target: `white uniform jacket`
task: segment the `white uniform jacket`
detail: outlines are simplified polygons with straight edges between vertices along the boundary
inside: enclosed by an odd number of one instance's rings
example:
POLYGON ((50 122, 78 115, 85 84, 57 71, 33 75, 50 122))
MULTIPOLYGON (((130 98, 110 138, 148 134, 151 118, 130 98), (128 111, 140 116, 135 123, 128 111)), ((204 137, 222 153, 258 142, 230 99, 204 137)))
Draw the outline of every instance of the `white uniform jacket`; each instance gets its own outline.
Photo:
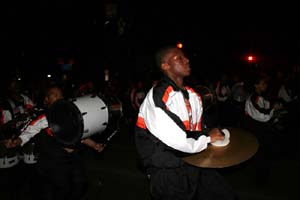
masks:
POLYGON ((202 128, 202 117, 203 111, 201 97, 192 89, 186 86, 185 91, 179 89, 172 81, 165 77, 165 81, 157 85, 149 91, 145 99, 140 108, 137 123, 137 127, 147 130, 161 141, 173 149, 188 153, 197 153, 207 148, 207 145, 210 141, 210 137, 201 134, 202 128), (199 137, 194 138, 188 136, 192 132, 197 133, 199 137), (166 86, 166 82, 170 84, 166 86))
POLYGON ((22 141, 21 146, 22 146, 26 143, 33 137, 37 134, 41 132, 41 130, 45 129, 47 134, 52 135, 53 135, 49 128, 48 127, 48 122, 45 114, 43 114, 41 115, 31 122, 30 123, 25 130, 21 133, 19 137, 20 137, 22 141))
POLYGON ((269 121, 272 117, 274 112, 272 108, 271 110, 270 104, 271 103, 262 96, 255 93, 254 93, 247 98, 245 105, 245 114, 256 120, 260 122, 265 122, 269 121))

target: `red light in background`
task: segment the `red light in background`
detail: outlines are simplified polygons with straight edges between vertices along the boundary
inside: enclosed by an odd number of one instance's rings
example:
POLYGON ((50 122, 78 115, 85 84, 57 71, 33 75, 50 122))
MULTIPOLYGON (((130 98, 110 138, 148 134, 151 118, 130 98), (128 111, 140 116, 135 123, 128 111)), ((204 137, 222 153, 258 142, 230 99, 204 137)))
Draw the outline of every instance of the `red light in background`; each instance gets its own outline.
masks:
POLYGON ((177 48, 181 49, 183 46, 183 44, 181 43, 177 43, 177 48))
POLYGON ((248 56, 247 57, 247 61, 252 62, 255 60, 255 57, 251 55, 250 55, 248 56))

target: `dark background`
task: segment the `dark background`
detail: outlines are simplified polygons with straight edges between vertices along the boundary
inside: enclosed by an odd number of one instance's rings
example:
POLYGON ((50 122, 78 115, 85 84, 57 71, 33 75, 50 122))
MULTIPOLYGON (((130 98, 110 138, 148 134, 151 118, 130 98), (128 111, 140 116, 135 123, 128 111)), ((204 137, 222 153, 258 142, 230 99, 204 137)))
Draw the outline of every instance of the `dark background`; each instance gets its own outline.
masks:
MULTIPOLYGON (((153 62, 153 55, 156 49, 164 45, 174 45, 181 42, 190 59, 193 74, 200 77, 213 76, 228 70, 238 70, 243 71, 249 64, 246 59, 247 55, 253 54, 257 60, 253 63, 255 67, 280 68, 287 68, 294 64, 299 64, 300 48, 299 15, 298 6, 289 3, 260 2, 250 1, 224 2, 212 1, 208 2, 200 1, 155 1, 137 0, 103 1, 87 0, 83 1, 61 0, 12 0, 0 2, 0 48, 1 70, 0 74, 1 87, 12 76, 20 76, 24 81, 32 82, 38 87, 45 78, 48 73, 52 73, 54 79, 61 79, 63 74, 70 75, 71 81, 82 82, 89 80, 103 80, 104 69, 109 69, 111 75, 121 80, 126 81, 138 79, 154 79, 158 74, 153 62), (118 5, 117 12, 110 18, 104 10, 108 4, 118 5), (125 24, 123 33, 118 25, 122 19, 125 24), (62 68, 72 62, 71 69, 62 68)), ((118 134, 113 138, 112 143, 107 146, 105 152, 96 159, 87 152, 87 164, 91 185, 86 199, 96 199, 100 197, 104 199, 149 199, 149 192, 148 178, 136 166, 136 154, 131 130, 124 121, 118 134)), ((288 131, 283 137, 286 148, 283 155, 275 156, 270 182, 261 188, 253 180, 255 169, 250 163, 221 171, 235 188, 242 200, 283 199, 293 199, 294 195, 298 197, 298 184, 293 184, 292 178, 299 180, 299 155, 297 131, 288 131)), ((298 124, 298 117, 288 123, 293 125, 291 130, 298 124)), ((25 186, 25 195, 19 194, 25 199, 30 194, 25 186)), ((298 115, 298 109, 293 109, 294 116, 298 115)), ((123 114, 133 116, 126 109, 123 114)), ((124 106, 131 105, 125 102, 124 106)))
POLYGON ((297 31, 297 12, 293 9, 293 5, 286 3, 277 4, 273 3, 251 2, 232 3, 228 2, 221 3, 217 2, 206 3, 190 1, 139 1, 133 0, 78 1, 66 0, 56 1, 44 0, 24 1, 16 0, 1 3, 1 29, 0 34, 2 70, 9 70, 11 74, 20 74, 21 76, 39 79, 44 78, 47 73, 57 73, 58 78, 62 72, 66 72, 61 63, 73 62, 71 73, 74 79, 92 79, 103 78, 104 69, 109 68, 111 73, 122 79, 139 77, 143 74, 156 73, 152 58, 154 51, 159 47, 166 44, 174 45, 179 42, 183 43, 185 51, 190 55, 192 69, 196 72, 207 74, 226 69, 235 69, 247 64, 245 57, 251 53, 256 56, 256 62, 261 65, 276 67, 285 67, 299 62, 300 39, 297 31), (114 16, 107 16, 106 7, 109 3, 117 6, 114 16), (120 27, 117 23, 124 21, 123 32, 119 33, 120 27))

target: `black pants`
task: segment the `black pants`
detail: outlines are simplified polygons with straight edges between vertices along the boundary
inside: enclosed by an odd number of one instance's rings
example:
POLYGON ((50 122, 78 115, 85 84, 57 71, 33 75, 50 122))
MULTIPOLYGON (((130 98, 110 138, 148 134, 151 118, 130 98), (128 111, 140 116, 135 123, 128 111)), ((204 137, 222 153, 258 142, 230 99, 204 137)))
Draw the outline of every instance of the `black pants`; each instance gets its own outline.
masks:
POLYGON ((36 199, 41 200, 80 200, 84 195, 86 191, 87 187, 87 178, 83 164, 80 157, 76 154, 66 157, 55 159, 51 158, 47 159, 40 159, 37 164, 37 168, 39 187, 39 191, 36 195, 36 199))
POLYGON ((1 168, 0 171, 0 199, 3 200, 17 200, 22 198, 22 188, 24 185, 25 171, 23 171, 23 169, 21 165, 23 163, 21 163, 9 168, 1 168))
POLYGON ((244 118, 244 120, 242 126, 246 129, 252 132, 257 139, 259 143, 259 148, 257 152, 251 160, 253 165, 254 166, 256 170, 256 174, 255 178, 258 184, 262 184, 268 181, 269 179, 270 174, 272 165, 273 156, 278 154, 280 150, 280 145, 279 143, 281 138, 276 137, 277 135, 272 130, 272 129, 268 123, 264 122, 260 122, 253 119, 248 116, 244 118))
POLYGON ((187 165, 183 166, 178 168, 166 169, 160 169, 151 175, 151 180, 150 187, 152 198, 155 200, 222 200, 233 200, 237 198, 230 186, 218 172, 212 169, 207 169, 199 168, 187 165))

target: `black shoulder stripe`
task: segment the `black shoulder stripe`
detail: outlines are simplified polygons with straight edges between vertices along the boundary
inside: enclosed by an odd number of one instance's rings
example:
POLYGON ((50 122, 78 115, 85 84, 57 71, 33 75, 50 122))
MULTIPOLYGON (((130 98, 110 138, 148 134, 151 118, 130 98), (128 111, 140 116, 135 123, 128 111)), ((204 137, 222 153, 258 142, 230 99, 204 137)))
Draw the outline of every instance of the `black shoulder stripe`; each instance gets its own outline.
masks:
POLYGON ((160 81, 153 89, 153 98, 155 106, 160 108, 176 123, 181 129, 185 131, 185 127, 183 123, 179 117, 170 111, 166 109, 166 105, 165 104, 162 100, 163 97, 165 93, 167 88, 168 88, 169 84, 168 84, 164 81, 160 81))

